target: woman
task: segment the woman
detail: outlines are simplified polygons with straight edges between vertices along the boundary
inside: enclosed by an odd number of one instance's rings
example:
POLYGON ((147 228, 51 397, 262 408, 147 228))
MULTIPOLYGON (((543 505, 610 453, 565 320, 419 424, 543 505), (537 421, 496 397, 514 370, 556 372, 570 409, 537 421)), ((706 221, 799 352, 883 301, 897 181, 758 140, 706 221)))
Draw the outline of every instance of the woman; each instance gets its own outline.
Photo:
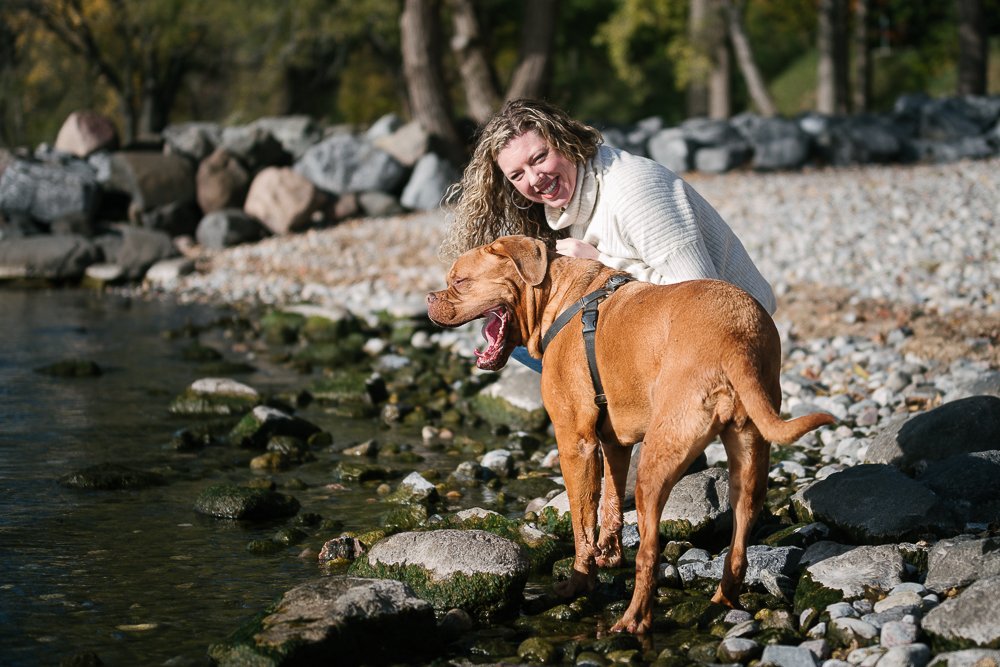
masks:
MULTIPOLYGON (((741 242, 713 208, 679 176, 657 162, 604 145, 599 131, 569 117, 565 112, 543 101, 522 99, 510 101, 482 128, 471 160, 448 200, 454 204, 454 218, 440 252, 446 259, 507 234, 526 234, 551 241, 559 254, 592 258, 644 281, 665 285, 703 277, 733 282, 751 294, 772 314, 776 306, 772 289, 754 265, 741 242)), ((531 358, 521 349, 513 356, 522 361, 531 358)))

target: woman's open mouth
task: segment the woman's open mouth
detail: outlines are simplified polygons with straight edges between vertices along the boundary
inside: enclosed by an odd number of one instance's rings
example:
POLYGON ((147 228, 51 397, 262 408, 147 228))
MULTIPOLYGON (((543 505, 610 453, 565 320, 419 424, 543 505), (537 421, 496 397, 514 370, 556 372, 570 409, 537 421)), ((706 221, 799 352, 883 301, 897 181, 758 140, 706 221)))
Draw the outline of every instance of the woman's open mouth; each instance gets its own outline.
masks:
POLYGON ((499 306, 484 313, 486 320, 482 328, 482 333, 487 342, 486 348, 481 351, 477 349, 473 350, 477 358, 476 366, 486 370, 495 370, 503 366, 507 359, 503 354, 506 344, 507 325, 510 317, 509 311, 503 306, 499 306))
POLYGON ((539 194, 544 197, 548 197, 556 193, 558 189, 559 183, 559 176, 555 177, 547 184, 545 188, 539 190, 539 194))

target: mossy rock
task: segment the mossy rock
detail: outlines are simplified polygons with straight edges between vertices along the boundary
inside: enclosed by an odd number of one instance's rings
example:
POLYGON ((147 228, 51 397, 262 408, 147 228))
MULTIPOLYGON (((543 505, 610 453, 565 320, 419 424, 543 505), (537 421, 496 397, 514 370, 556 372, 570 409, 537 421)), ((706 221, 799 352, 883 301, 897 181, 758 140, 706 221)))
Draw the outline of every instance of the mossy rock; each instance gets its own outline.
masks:
POLYGON ((313 383, 309 389, 312 396, 319 401, 336 403, 345 401, 358 402, 370 402, 367 384, 368 376, 365 372, 340 370, 334 371, 313 383))
POLYGON ((260 321, 260 328, 264 339, 268 344, 280 345, 295 343, 305 322, 306 318, 300 314, 277 311, 270 311, 260 321))
POLYGON ((560 515, 557 509, 553 507, 545 507, 538 513, 537 525, 543 530, 548 533, 556 536, 561 539, 569 540, 573 540, 573 531, 571 517, 568 512, 560 515))
POLYGON ((522 548, 530 564, 531 572, 541 574, 548 573, 556 561, 565 551, 564 546, 552 536, 540 530, 533 528, 521 521, 513 520, 496 513, 491 513, 480 516, 475 516, 462 519, 456 516, 447 517, 437 525, 443 528, 453 528, 482 530, 518 543, 522 548))
POLYGON ((547 496, 548 492, 563 488, 547 476, 530 476, 504 481, 502 489, 508 500, 515 499, 523 501, 529 501, 536 498, 547 496))
POLYGON ((505 426, 512 430, 543 431, 549 424, 548 414, 543 408, 527 409, 515 405, 504 398, 493 396, 483 393, 479 393, 472 398, 470 403, 474 413, 490 424, 497 426, 505 426))
POLYGON ((65 359, 48 365, 36 368, 35 372, 40 374, 63 378, 100 377, 104 372, 97 363, 89 360, 77 359, 65 359))
POLYGON ((62 476, 59 480, 60 485, 70 488, 89 490, 133 490, 166 484, 166 479, 161 475, 157 473, 135 470, 113 463, 102 463, 71 473, 62 476))
POLYGON ((300 505, 296 498, 265 488, 251 488, 225 484, 210 487, 202 492, 196 500, 195 509, 199 513, 222 518, 245 520, 259 520, 294 516, 298 512, 300 505))
POLYGON ((337 471, 341 481, 362 483, 372 481, 383 481, 397 476, 399 474, 385 467, 375 464, 344 460, 337 464, 337 471))
POLYGON ((169 410, 172 414, 187 415, 234 415, 246 413, 260 402, 260 396, 252 387, 224 378, 205 378, 195 382, 171 402, 169 410))
POLYGON ((707 598, 690 598, 671 606, 664 615, 669 620, 680 627, 706 629, 725 616, 729 609, 722 605, 714 602, 707 598))
POLYGON ((797 615, 810 608, 822 611, 828 606, 844 600, 843 592, 825 587, 814 581, 808 572, 804 572, 799 579, 794 596, 794 611, 797 615))
POLYGON ((517 651, 517 655, 519 659, 532 664, 551 664, 559 661, 559 651, 555 645, 549 641, 540 637, 529 637, 520 644, 517 651))
POLYGON ((259 449, 265 448, 273 437, 287 436, 307 440, 315 434, 321 431, 319 427, 305 420, 266 406, 257 406, 249 413, 243 417, 229 433, 228 440, 233 445, 246 448, 259 449))
POLYGON ((418 504, 410 504, 395 507, 380 516, 379 524, 387 534, 416 529, 424 524, 427 520, 429 515, 426 507, 418 504))
POLYGON ((350 335, 362 333, 362 323, 357 317, 349 313, 344 313, 342 317, 334 319, 317 315, 312 315, 307 317, 299 333, 305 339, 312 342, 332 342, 341 340, 350 335))
POLYGON ((220 360, 224 357, 219 351, 214 348, 203 345, 197 342, 192 342, 181 349, 181 358, 186 361, 201 362, 211 362, 220 360))
POLYGON ((331 368, 336 368, 346 365, 354 364, 364 358, 363 348, 365 340, 361 334, 352 334, 342 339, 332 342, 319 342, 311 343, 296 351, 293 357, 293 361, 299 364, 307 364, 331 368))

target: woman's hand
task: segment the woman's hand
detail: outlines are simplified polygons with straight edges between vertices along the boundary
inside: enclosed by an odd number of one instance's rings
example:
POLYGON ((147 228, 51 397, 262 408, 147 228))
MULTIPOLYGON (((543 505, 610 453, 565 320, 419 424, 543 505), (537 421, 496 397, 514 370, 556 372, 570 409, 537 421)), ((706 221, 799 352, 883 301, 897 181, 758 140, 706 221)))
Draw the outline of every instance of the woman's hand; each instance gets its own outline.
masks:
POLYGON ((572 238, 564 238, 556 241, 555 251, 559 254, 574 257, 593 259, 597 259, 599 255, 597 248, 590 244, 580 240, 572 238))

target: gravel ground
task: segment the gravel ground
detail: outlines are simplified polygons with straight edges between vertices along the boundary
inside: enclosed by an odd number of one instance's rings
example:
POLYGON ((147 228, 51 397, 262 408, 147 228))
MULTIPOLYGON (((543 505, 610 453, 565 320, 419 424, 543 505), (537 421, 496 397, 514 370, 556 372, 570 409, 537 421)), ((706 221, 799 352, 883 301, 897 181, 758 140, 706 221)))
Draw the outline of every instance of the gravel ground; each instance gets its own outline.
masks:
MULTIPOLYGON (((930 362, 949 364, 959 359, 991 368, 1000 367, 1000 296, 1000 234, 996 233, 1000 216, 1000 160, 906 167, 886 166, 765 174, 742 172, 718 176, 692 174, 686 178, 715 206, 736 232, 780 298, 776 320, 791 339, 860 337, 930 362)), ((436 257, 444 221, 443 213, 438 211, 390 218, 355 220, 330 228, 268 239, 199 258, 199 270, 166 289, 182 301, 279 304, 308 302, 366 312, 384 309, 402 314, 422 311, 424 293, 441 287, 447 266, 436 257)))

